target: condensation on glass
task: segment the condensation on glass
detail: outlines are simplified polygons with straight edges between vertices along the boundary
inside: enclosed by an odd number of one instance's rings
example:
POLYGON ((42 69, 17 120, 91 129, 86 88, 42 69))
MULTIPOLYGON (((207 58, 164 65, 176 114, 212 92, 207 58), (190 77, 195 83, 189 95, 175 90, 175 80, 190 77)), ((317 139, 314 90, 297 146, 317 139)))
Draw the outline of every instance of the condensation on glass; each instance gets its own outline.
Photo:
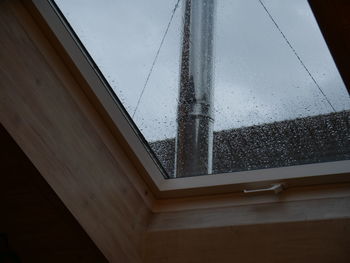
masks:
MULTIPOLYGON (((170 178, 175 177, 222 173, 350 159, 350 102, 349 95, 335 65, 315 19, 306 0, 227 0, 223 1, 215 0, 107 0, 102 2, 93 0, 55 0, 58 6, 98 66, 144 138, 170 178), (178 149, 184 146, 182 138, 183 134, 192 134, 198 146, 209 157, 205 161, 209 166, 203 170, 197 168, 189 173, 175 171, 178 149), (179 135, 179 130, 186 126, 186 118, 202 124, 196 126, 197 132, 190 130, 179 135)), ((194 154, 192 149, 186 149, 187 159, 194 154)))

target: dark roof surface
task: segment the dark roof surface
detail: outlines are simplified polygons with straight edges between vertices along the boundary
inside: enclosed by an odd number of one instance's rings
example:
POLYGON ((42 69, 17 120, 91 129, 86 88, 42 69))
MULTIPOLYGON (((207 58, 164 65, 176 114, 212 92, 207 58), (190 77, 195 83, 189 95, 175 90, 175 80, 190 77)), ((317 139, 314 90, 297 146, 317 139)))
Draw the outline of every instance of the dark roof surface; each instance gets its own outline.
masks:
MULTIPOLYGON (((213 173, 220 173, 249 170, 288 166, 329 161, 334 161, 350 159, 350 110, 330 114, 272 123, 256 126, 214 132, 213 166, 213 173)), ((168 139, 151 143, 151 148, 170 177, 173 175, 174 169, 175 147, 175 139, 168 139)))

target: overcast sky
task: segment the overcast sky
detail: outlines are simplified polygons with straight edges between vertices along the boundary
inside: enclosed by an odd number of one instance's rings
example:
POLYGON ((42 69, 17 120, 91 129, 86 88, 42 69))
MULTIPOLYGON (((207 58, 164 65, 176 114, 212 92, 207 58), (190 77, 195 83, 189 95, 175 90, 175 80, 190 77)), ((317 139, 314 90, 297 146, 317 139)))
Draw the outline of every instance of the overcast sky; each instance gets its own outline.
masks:
MULTIPOLYGON (((331 107, 285 41, 257 0, 217 0, 215 44, 215 88, 214 95, 215 121, 214 130, 220 130, 333 112, 331 107)), ((178 0, 55 0, 130 114, 132 115, 175 4, 178 0)), ((263 0, 267 7, 337 112, 350 108, 350 99, 306 0, 263 0)), ((134 120, 148 141, 174 137, 176 133, 176 115, 179 79, 180 49, 183 9, 181 5, 176 13, 136 114, 134 120)))

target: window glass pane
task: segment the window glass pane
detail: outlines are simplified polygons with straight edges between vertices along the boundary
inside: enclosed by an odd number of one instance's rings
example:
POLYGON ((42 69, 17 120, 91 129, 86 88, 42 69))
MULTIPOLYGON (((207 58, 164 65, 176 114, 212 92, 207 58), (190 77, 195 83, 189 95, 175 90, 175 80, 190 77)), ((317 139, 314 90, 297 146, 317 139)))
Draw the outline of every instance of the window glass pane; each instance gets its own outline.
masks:
MULTIPOLYGON (((210 116, 213 120, 211 137, 198 139, 199 150, 209 140, 207 157, 212 155, 212 170, 208 168, 208 173, 220 173, 350 159, 349 111, 350 107, 349 95, 336 67, 310 8, 306 0, 147 0, 106 0, 102 1, 88 0, 55 0, 58 6, 88 51, 132 119, 165 169, 169 177, 175 176, 176 138, 179 134, 177 121, 179 103, 183 102, 178 93, 184 72, 184 47, 186 30, 185 23, 187 16, 192 26, 188 40, 190 52, 189 62, 193 68, 194 86, 198 78, 203 78, 204 70, 208 73, 212 82, 210 116), (210 149, 210 138, 213 142, 212 153, 210 149), (191 11, 186 15, 186 4, 191 11), (211 62, 214 67, 208 71, 211 62)), ((176 176, 200 175, 206 173, 200 170, 176 176)), ((190 150, 189 157, 197 155, 190 150)), ((203 125, 200 129, 207 130, 203 125)))

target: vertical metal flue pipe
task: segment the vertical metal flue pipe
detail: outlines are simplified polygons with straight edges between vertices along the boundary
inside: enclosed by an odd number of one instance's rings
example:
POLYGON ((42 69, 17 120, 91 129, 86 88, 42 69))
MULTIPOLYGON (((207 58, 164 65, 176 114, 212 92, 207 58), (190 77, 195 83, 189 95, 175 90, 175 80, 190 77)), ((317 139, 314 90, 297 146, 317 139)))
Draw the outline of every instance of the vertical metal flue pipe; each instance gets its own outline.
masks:
POLYGON ((182 45, 178 112, 177 117, 178 129, 177 127, 176 149, 175 172, 175 177, 183 177, 204 174, 210 174, 212 170, 213 127, 213 69, 214 65, 213 52, 214 32, 215 10, 215 0, 184 0, 183 36, 182 45))

